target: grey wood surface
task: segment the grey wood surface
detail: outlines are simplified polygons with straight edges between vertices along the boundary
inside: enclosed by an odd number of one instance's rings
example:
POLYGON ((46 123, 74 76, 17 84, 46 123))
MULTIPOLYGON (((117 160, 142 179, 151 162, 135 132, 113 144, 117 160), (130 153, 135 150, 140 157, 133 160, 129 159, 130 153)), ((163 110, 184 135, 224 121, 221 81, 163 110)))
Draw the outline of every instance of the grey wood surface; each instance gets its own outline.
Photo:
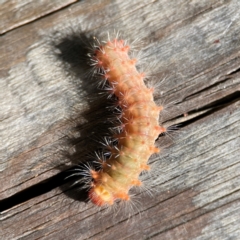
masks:
POLYGON ((0 34, 2 34, 23 25, 33 21, 48 14, 50 14, 61 9, 70 4, 76 2, 76 0, 60 0, 56 1, 40 0, 42 1, 34 0, 36 1, 30 0, 0 0, 1 7, 0 14, 1 23, 0 21, 0 34))
POLYGON ((81 191, 68 190, 68 186, 60 187, 10 208, 0 213, 0 239, 239 239, 240 235, 240 140, 240 93, 240 0, 232 0, 124 1, 61 1, 56 0, 47 7, 47 1, 27 1, 28 14, 23 14, 26 8, 16 1, 0 1, 0 28, 2 33, 0 40, 0 208, 3 199, 7 198, 54 176, 66 166, 84 160, 85 153, 92 150, 95 145, 95 139, 102 134, 107 102, 100 98, 94 79, 89 78, 90 70, 86 64, 85 53, 85 45, 94 35, 101 39, 106 39, 107 34, 119 30, 125 38, 132 42, 136 40, 136 56, 139 60, 140 69, 148 74, 150 85, 156 86, 155 95, 156 102, 167 107, 160 119, 168 127, 179 123, 179 130, 159 138, 156 143, 162 150, 160 154, 152 156, 150 160, 152 173, 141 176, 147 189, 135 190, 132 205, 126 206, 116 204, 115 208, 108 209, 95 207, 90 203, 79 201, 81 191))

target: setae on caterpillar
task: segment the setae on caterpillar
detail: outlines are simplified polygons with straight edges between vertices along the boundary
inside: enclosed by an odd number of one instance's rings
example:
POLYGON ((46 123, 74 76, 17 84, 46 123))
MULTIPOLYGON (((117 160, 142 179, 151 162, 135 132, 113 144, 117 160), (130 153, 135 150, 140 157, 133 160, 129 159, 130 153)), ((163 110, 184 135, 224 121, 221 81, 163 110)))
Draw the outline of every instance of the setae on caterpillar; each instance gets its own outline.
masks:
POLYGON ((153 99, 153 88, 146 87, 144 80, 144 73, 139 73, 136 67, 136 59, 131 59, 129 55, 130 48, 125 41, 117 37, 112 40, 109 38, 107 42, 102 44, 98 41, 91 56, 91 64, 94 68, 94 74, 102 76, 109 92, 117 98, 117 108, 120 112, 118 119, 120 123, 116 128, 111 139, 106 141, 107 158, 103 153, 103 157, 98 158, 99 167, 96 170, 88 166, 84 171, 84 175, 88 177, 89 199, 95 204, 99 206, 106 205, 111 205, 118 199, 128 201, 130 198, 128 193, 131 187, 142 185, 141 181, 138 179, 141 172, 150 169, 147 163, 150 156, 154 153, 158 153, 159 149, 154 146, 155 141, 161 133, 166 132, 165 128, 159 125, 159 114, 163 108, 162 106, 157 106, 153 99))

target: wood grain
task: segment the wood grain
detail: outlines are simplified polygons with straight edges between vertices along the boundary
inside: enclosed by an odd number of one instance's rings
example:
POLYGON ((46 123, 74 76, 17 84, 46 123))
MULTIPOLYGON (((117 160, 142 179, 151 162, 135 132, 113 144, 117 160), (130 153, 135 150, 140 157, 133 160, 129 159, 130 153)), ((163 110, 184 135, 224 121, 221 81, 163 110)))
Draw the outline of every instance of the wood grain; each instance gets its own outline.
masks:
MULTIPOLYGON (((83 192, 70 190, 68 185, 53 190, 3 211, 0 215, 1 224, 0 235, 2 239, 238 239, 240 234, 240 203, 239 199, 240 165, 239 159, 240 149, 240 110, 239 106, 240 74, 240 17, 239 10, 240 4, 239 0, 151 1, 90 1, 77 2, 65 7, 74 1, 54 1, 54 7, 29 7, 27 19, 29 23, 25 24, 23 16, 13 21, 1 21, 1 27, 6 33, 0 37, 0 97, 1 101, 0 112, 0 199, 4 199, 53 176, 64 168, 65 164, 72 164, 83 159, 86 153, 94 146, 92 138, 101 133, 105 117, 105 102, 101 100, 93 80, 88 79, 86 72, 90 71, 83 56, 86 52, 85 42, 91 40, 92 35, 104 38, 107 31, 112 32, 116 29, 120 30, 130 42, 137 38, 141 39, 141 67, 157 86, 155 96, 158 103, 164 102, 167 107, 165 113, 161 118, 165 125, 179 124, 180 131, 158 139, 157 144, 161 147, 167 146, 159 156, 153 156, 150 160, 154 173, 141 176, 147 187, 153 191, 151 196, 144 191, 136 193, 135 207, 130 212, 122 206, 117 214, 115 209, 97 209, 90 204, 78 200, 83 192), (76 152, 71 151, 74 145, 76 152)), ((12 15, 18 2, 14 1, 13 8, 6 13, 0 7, 0 16, 12 15)), ((28 6, 34 6, 34 1, 29 1, 28 6)))
POLYGON ((7 1, 2 1, 0 2, 1 6, 0 17, 0 34, 6 33, 7 32, 18 27, 33 21, 48 14, 59 10, 71 4, 72 3, 76 2, 76 0, 65 0, 51 1, 43 0, 39 1, 25 0, 9 0, 7 1))

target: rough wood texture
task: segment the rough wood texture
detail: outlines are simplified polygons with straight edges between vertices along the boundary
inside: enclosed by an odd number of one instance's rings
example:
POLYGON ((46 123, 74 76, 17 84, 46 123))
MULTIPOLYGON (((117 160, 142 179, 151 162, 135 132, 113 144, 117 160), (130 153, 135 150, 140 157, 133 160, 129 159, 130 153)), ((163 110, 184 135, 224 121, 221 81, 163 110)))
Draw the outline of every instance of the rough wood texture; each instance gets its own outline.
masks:
MULTIPOLYGON (((91 0, 77 2, 68 7, 59 8, 74 1, 54 1, 54 8, 29 7, 29 15, 13 21, 4 20, 4 14, 11 15, 11 9, 4 13, 4 8, 0 6, 1 26, 2 31, 9 31, 0 37, 0 140, 0 199, 4 199, 53 176, 63 167, 58 165, 82 159, 86 148, 92 144, 92 138, 99 129, 99 123, 103 122, 104 109, 102 105, 96 105, 98 94, 94 85, 84 74, 87 67, 80 59, 84 53, 83 41, 91 35, 105 36, 106 31, 121 30, 129 40, 141 39, 143 66, 157 81, 166 78, 156 91, 156 102, 171 103, 162 119, 166 125, 180 123, 180 130, 173 134, 173 145, 168 136, 162 137, 157 141, 158 146, 169 145, 159 156, 153 156, 150 161, 155 170, 151 176, 143 175, 142 178, 152 191, 152 196, 143 191, 137 194, 136 207, 127 214, 122 206, 118 213, 113 209, 100 211, 88 203, 76 200, 82 193, 69 191, 67 186, 55 189, 1 212, 0 217, 1 224, 0 239, 200 239, 239 239, 240 233, 240 140, 240 71, 240 4, 239 0, 151 1, 97 1, 91 0), (78 142, 77 151, 70 156, 65 156, 65 150, 70 151, 71 131, 78 142), (76 135, 76 131, 72 129, 72 120, 77 118, 80 137, 76 135), (49 9, 48 13, 60 8, 60 10, 41 18, 47 13, 45 9, 49 9), (156 63, 149 67, 150 62, 156 63), (94 97, 90 102, 89 96, 94 97)), ((1 210, 6 202, 0 201, 1 210)), ((37 1, 29 1, 31 7, 37 1)))
POLYGON ((9 30, 14 29, 20 26, 35 20, 48 14, 58 10, 74 2, 76 2, 76 0, 63 0, 53 1, 43 0, 39 1, 25 0, 9 0, 5 1, 3 0, 1 1, 0 2, 1 6, 0 15, 1 22, 0 23, 0 34, 2 34, 9 31, 9 30))

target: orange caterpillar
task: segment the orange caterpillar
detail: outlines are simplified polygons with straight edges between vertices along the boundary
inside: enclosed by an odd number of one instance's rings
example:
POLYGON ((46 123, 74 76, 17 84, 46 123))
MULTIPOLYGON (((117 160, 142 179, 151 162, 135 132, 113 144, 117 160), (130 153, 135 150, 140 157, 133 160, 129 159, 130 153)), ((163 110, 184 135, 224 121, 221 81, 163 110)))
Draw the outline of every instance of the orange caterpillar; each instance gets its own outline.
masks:
POLYGON ((144 74, 138 72, 135 65, 137 59, 130 59, 128 54, 130 47, 124 43, 124 40, 115 39, 112 41, 108 41, 105 45, 101 45, 96 48, 92 61, 94 62, 95 67, 100 68, 100 71, 104 73, 104 76, 118 100, 118 105, 121 110, 121 132, 112 137, 117 140, 117 145, 113 147, 109 146, 110 158, 101 161, 101 170, 90 170, 90 174, 92 179, 89 195, 90 200, 95 204, 99 206, 106 205, 112 205, 116 199, 129 200, 130 198, 128 194, 130 188, 134 186, 139 186, 143 183, 138 179, 140 173, 145 170, 149 170, 147 163, 150 156, 154 153, 158 153, 159 149, 154 146, 155 141, 160 133, 165 132, 165 128, 159 125, 159 113, 163 108, 155 104, 153 100, 153 89, 146 87, 143 80, 144 74))

